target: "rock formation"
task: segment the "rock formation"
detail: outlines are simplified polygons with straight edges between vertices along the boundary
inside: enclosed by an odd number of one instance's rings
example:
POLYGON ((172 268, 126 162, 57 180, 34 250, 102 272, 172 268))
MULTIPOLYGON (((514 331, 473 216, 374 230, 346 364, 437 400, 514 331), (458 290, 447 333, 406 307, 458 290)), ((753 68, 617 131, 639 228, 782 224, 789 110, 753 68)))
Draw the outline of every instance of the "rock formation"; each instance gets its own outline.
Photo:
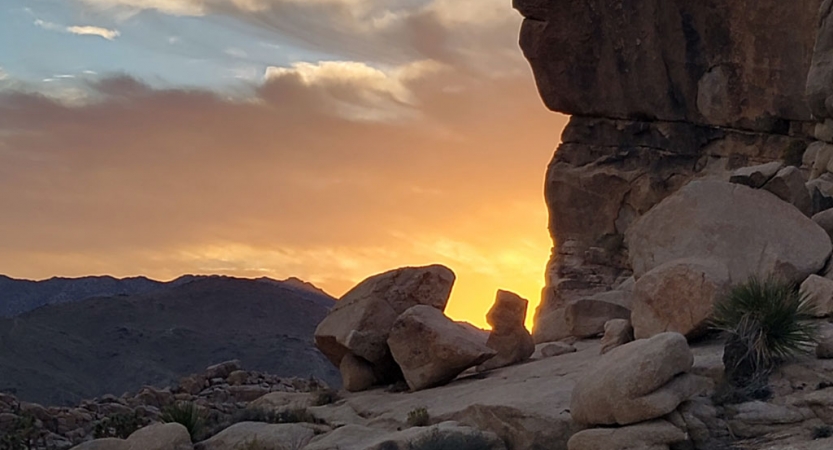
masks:
MULTIPOLYGON (((434 308, 441 312, 445 309, 455 278, 454 272, 444 266, 434 265, 425 267, 408 267, 394 270, 370 277, 346 293, 318 326, 315 332, 315 344, 334 365, 341 367, 343 358, 349 354, 356 358, 349 368, 367 372, 367 368, 372 368, 376 382, 392 382, 401 376, 389 350, 387 340, 392 327, 399 316, 413 306, 424 305, 434 308)), ((352 370, 347 374, 353 388, 366 388, 368 374, 361 375, 362 382, 356 382, 357 372, 352 370)))
MULTIPOLYGON (((521 31, 520 44, 532 68, 542 98, 550 109, 572 115, 546 176, 545 191, 550 214, 550 231, 555 244, 547 272, 547 288, 535 320, 549 315, 569 301, 611 289, 619 279, 629 276, 628 251, 623 239, 626 230, 640 216, 695 177, 720 174, 728 178, 737 167, 780 161, 800 164, 803 151, 812 140, 815 126, 810 110, 820 118, 828 118, 826 100, 833 90, 829 36, 833 36, 833 25, 824 21, 816 44, 821 0, 801 0, 797 3, 659 0, 626 3, 609 0, 546 2, 536 0, 514 0, 514 5, 525 18, 521 31), (811 106, 805 102, 805 85, 810 85, 811 106)), ((824 201, 824 194, 812 197, 814 205, 824 201)), ((829 0, 821 15, 830 14, 829 0)))
POLYGON ((496 351, 496 355, 477 367, 479 371, 488 370, 522 362, 530 357, 535 350, 533 339, 529 332, 524 325, 527 313, 528 301, 511 292, 499 290, 496 297, 496 301, 487 314, 487 321, 492 327, 486 346, 496 351))

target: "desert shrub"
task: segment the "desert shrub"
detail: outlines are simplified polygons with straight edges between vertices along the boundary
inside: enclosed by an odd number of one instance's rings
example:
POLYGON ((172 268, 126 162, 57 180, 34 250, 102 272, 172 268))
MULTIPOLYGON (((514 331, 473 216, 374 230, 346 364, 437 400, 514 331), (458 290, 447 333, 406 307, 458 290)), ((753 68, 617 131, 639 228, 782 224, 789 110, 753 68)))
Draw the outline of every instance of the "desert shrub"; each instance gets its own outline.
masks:
POLYGON ((814 440, 826 438, 833 436, 833 427, 826 425, 817 426, 812 429, 812 439, 814 440))
POLYGON ((773 392, 769 386, 766 377, 758 377, 758 378, 750 380, 742 386, 738 386, 734 384, 724 381, 717 385, 714 392, 711 397, 713 404, 717 406, 721 406, 731 404, 739 404, 757 400, 762 401, 766 401, 772 398, 773 392))
POLYGON ((166 423, 178 423, 184 426, 187 430, 192 440, 196 442, 202 432, 205 425, 205 421, 202 412, 198 406, 191 402, 178 402, 163 409, 160 419, 166 423))
POLYGON ((95 425, 93 436, 97 439, 110 437, 115 438, 125 439, 131 434, 137 430, 149 424, 148 420, 142 417, 136 412, 132 413, 118 414, 106 417, 95 425))
POLYGON ((431 431, 433 432, 408 444, 408 450, 487 450, 493 447, 492 442, 482 434, 478 433, 472 434, 459 434, 455 433, 447 434, 443 434, 436 430, 431 431))
POLYGON ((313 392, 313 397, 312 402, 313 406, 322 406, 332 404, 338 401, 340 397, 337 391, 327 388, 319 389, 313 392))
POLYGON ((422 407, 418 407, 408 412, 407 422, 410 426, 415 427, 419 427, 426 426, 430 425, 430 416, 426 408, 422 407))
POLYGON ((732 288, 726 296, 715 303, 712 327, 728 333, 723 359, 728 380, 736 385, 744 385, 767 376, 778 363, 799 353, 811 350, 817 339, 817 328, 811 320, 813 316, 812 308, 805 296, 801 295, 793 284, 770 278, 763 281, 753 277, 746 282, 732 288))
POLYGON ((36 426, 36 419, 32 416, 28 414, 23 414, 15 419, 5 432, 0 432, 0 450, 29 450, 43 447, 42 438, 45 433, 36 426))

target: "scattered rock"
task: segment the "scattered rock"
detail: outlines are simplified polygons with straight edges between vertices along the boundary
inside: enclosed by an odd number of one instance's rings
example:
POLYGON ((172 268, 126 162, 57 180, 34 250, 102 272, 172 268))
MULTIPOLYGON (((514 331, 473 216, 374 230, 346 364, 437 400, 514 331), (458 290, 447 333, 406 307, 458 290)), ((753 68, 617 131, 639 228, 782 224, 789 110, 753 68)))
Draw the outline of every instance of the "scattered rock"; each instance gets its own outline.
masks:
POLYGON ((411 308, 399 316, 392 328, 387 342, 394 359, 401 369, 407 383, 412 390, 418 390, 440 385, 449 382, 466 369, 482 363, 498 353, 494 350, 481 344, 477 336, 448 318, 439 309, 426 305, 419 305, 411 308))
POLYGON ((433 265, 425 267, 409 267, 397 269, 370 277, 346 293, 316 329, 315 338, 316 344, 335 366, 340 366, 342 358, 349 353, 360 357, 372 365, 380 382, 394 380, 399 375, 391 358, 386 342, 391 328, 399 315, 415 305, 427 305, 441 312, 445 309, 456 275, 445 266, 433 265))
POLYGON ((646 338, 668 331, 678 332, 690 338, 696 337, 706 331, 706 324, 712 313, 714 301, 724 295, 730 287, 730 279, 727 267, 719 261, 684 259, 668 262, 653 269, 637 280, 634 290, 634 300, 631 321, 636 339, 646 338))
POLYGON ((638 279, 654 268, 671 261, 686 258, 698 258, 718 261, 727 265, 731 280, 745 280, 753 275, 764 277, 770 275, 797 282, 822 269, 833 247, 824 230, 793 207, 766 192, 735 184, 704 180, 692 182, 664 200, 635 222, 626 232, 626 241, 634 274, 638 279))
POLYGON ((478 371, 490 370, 518 363, 527 360, 533 353, 535 349, 532 337, 525 327, 525 323, 528 301, 511 292, 499 290, 494 304, 487 314, 487 322, 492 326, 492 330, 487 341, 486 346, 496 351, 496 355, 478 366, 478 371))
POLYGON ((664 420, 656 420, 618 428, 598 428, 581 431, 571 437, 568 443, 568 450, 623 450, 640 449, 651 450, 668 449, 669 444, 685 441, 687 437, 685 433, 670 423, 664 420))
POLYGON ((634 340, 634 330, 629 320, 623 319, 614 319, 605 323, 604 328, 604 334, 601 340, 602 347, 599 353, 604 354, 613 349, 634 340))
POLYGON ((658 418, 670 413, 682 402, 704 390, 708 385, 705 379, 686 373, 693 366, 693 356, 684 336, 678 333, 662 333, 651 338, 634 341, 616 348, 604 355, 594 368, 576 384, 571 397, 571 415, 576 422, 587 425, 626 425, 658 418))
POLYGON ((210 380, 216 378, 225 379, 232 373, 241 369, 241 364, 239 360, 231 360, 214 365, 207 368, 204 377, 210 380))
POLYGON ((745 185, 754 188, 761 188, 781 170, 784 166, 783 162, 777 161, 773 162, 754 166, 740 168, 733 172, 730 178, 730 182, 745 185))

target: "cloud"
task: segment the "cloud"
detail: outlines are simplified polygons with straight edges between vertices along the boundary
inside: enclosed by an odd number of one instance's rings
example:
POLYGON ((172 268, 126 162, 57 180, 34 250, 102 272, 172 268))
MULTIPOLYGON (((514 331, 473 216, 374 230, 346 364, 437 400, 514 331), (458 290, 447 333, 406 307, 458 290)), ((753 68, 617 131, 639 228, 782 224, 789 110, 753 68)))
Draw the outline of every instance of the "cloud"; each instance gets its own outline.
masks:
POLYGON ((69 33, 79 35, 85 35, 98 36, 108 40, 114 40, 115 38, 120 36, 120 32, 116 30, 112 30, 104 28, 92 26, 72 26, 65 28, 69 33))
POLYGON ((35 25, 44 29, 52 31, 64 32, 77 35, 81 35, 98 36, 111 41, 120 36, 120 32, 116 30, 112 30, 100 27, 92 26, 64 26, 39 19, 34 21, 35 25))
POLYGON ((541 189, 544 172, 563 120, 544 111, 529 74, 487 82, 457 71, 408 65, 378 69, 363 63, 346 61, 272 69, 250 99, 233 101, 207 91, 152 88, 128 76, 102 79, 89 86, 96 100, 72 106, 35 93, 2 91, 0 98, 0 209, 13 220, 0 222, 0 273, 29 277, 106 273, 170 278, 185 272, 220 272, 244 276, 301 276, 339 295, 367 275, 397 266, 441 262, 453 267, 460 278, 448 313, 481 323, 497 288, 515 289, 535 303, 543 283, 543 270, 550 248, 541 189), (357 110, 381 111, 375 119, 349 113, 357 110), (390 121, 390 107, 413 112, 390 121))
POLYGON ((2 81, 8 78, 8 74, 4 71, 2 67, 0 67, 0 81, 2 81))

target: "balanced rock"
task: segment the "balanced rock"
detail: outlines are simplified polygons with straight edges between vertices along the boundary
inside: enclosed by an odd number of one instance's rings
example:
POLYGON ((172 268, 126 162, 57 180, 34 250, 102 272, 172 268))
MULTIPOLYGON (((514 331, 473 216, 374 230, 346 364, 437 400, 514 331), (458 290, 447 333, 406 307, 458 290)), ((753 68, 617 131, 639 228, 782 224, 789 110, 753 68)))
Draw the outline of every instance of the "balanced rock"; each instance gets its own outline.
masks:
POLYGON ((686 433, 665 420, 656 420, 618 428, 598 428, 581 431, 572 436, 568 442, 568 450, 667 450, 669 445, 686 440, 686 433))
POLYGON ((727 266, 731 280, 743 281, 754 275, 763 278, 771 276, 797 282, 822 269, 833 247, 825 231, 795 208, 767 192, 740 185, 717 181, 698 180, 690 183, 658 204, 633 224, 626 233, 626 243, 632 268, 637 279, 660 265, 683 258, 695 258, 719 261, 727 266))
POLYGON ((570 336, 582 338, 595 336, 604 333, 604 324, 608 321, 614 319, 628 319, 631 315, 631 293, 623 291, 614 290, 571 302, 565 308, 564 317, 566 329, 570 336))
POLYGON ((800 285, 800 293, 806 296, 808 302, 813 306, 814 314, 817 317, 824 317, 833 314, 833 280, 816 275, 811 275, 800 285))
POLYGON ((601 346, 600 353, 604 354, 616 347, 623 345, 634 340, 634 330, 629 320, 621 319, 613 319, 605 323, 604 328, 604 334, 600 342, 601 346))
POLYGON ((412 390, 418 390, 440 385, 449 382, 466 369, 482 363, 498 353, 481 343, 479 336, 448 318, 438 309, 428 305, 419 305, 409 309, 399 316, 391 329, 387 342, 394 359, 401 369, 407 383, 412 390))
POLYGON ((806 216, 812 216, 812 199, 809 191, 806 185, 808 181, 799 169, 793 166, 789 166, 782 169, 764 185, 763 189, 771 192, 784 201, 793 205, 806 216))
POLYGON ((707 388, 709 383, 706 379, 686 373, 693 366, 693 355, 684 336, 678 333, 661 333, 649 339, 637 340, 616 348, 605 354, 586 376, 580 378, 571 395, 571 415, 576 422, 586 425, 626 425, 658 418, 674 411, 679 404, 707 388))
POLYGON ((754 188, 758 188, 762 187, 784 167, 783 163, 778 160, 773 162, 754 166, 739 168, 730 177, 730 183, 742 184, 754 188))
POLYGON ((534 353, 535 347, 532 337, 524 325, 528 306, 528 301, 513 293, 507 291, 499 290, 494 304, 487 314, 487 322, 493 327, 485 345, 498 353, 478 367, 478 371, 489 370, 518 363, 528 359, 534 353))
POLYGON ((370 277, 359 284, 344 295, 315 330, 315 344, 334 365, 339 366, 345 355, 350 353, 363 359, 371 365, 380 381, 387 381, 397 375, 386 343, 390 330, 399 315, 415 305, 427 305, 441 312, 445 309, 455 278, 452 270, 440 265, 423 267, 410 267, 397 269, 370 277))
POLYGON ((638 279, 634 289, 633 311, 631 317, 635 339, 647 338, 668 331, 678 332, 689 337, 695 337, 705 331, 707 322, 712 313, 714 302, 725 294, 731 285, 727 267, 719 261, 684 259, 669 262, 655 268, 638 279))

